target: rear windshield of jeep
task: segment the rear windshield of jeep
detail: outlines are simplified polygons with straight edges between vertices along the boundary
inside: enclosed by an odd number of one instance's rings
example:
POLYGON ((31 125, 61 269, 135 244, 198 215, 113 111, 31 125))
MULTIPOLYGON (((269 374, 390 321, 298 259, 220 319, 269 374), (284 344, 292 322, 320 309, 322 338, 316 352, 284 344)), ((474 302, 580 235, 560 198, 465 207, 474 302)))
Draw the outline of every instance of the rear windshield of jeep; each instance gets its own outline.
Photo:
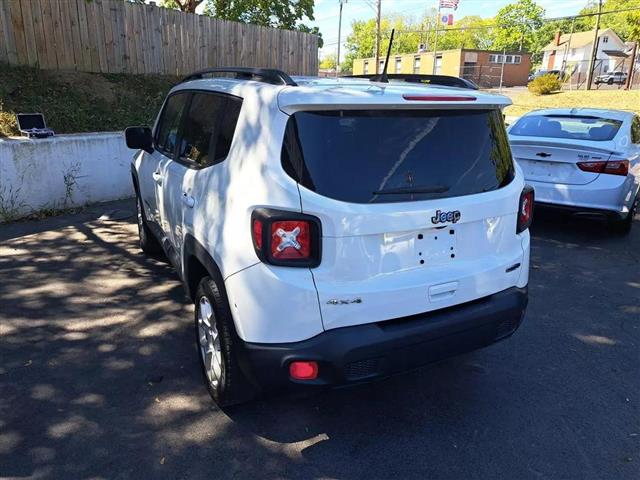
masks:
POLYGON ((497 110, 341 110, 331 111, 297 112, 288 120, 282 152, 282 165, 288 174, 306 188, 326 197, 352 203, 381 203, 415 201, 467 195, 495 190, 509 183, 514 177, 513 162, 501 113, 497 110))

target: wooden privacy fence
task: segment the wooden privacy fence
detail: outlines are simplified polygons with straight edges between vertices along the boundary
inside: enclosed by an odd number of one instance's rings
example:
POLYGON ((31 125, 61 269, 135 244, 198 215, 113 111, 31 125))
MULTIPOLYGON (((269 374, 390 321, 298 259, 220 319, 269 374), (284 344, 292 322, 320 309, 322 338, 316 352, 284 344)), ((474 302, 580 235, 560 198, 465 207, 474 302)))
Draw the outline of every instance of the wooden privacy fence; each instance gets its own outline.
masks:
POLYGON ((238 23, 149 5, 135 4, 121 0, 0 0, 0 62, 16 65, 28 65, 45 69, 73 70, 91 72, 183 75, 202 68, 218 66, 251 66, 279 68, 291 74, 318 74, 318 37, 311 34, 238 23))

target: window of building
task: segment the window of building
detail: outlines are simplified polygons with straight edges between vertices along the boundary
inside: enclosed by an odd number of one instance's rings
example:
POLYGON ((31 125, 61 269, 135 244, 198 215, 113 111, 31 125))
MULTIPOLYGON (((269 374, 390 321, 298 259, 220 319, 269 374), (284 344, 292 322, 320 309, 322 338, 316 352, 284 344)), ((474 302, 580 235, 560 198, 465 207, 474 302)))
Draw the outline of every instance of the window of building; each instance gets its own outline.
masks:
POLYGON ((514 55, 513 58, 513 63, 516 64, 520 64, 522 59, 523 58, 519 55, 514 55))
POLYGON ((401 73, 401 67, 402 61, 401 57, 397 57, 395 60, 395 72, 397 73, 401 73))
POLYGON ((576 54, 576 50, 577 49, 573 48, 571 50, 571 56, 575 56, 576 54))
POLYGON ((505 61, 505 63, 514 63, 513 60, 513 55, 507 55, 505 61))
POLYGON ((368 61, 364 61, 363 72, 365 75, 369 73, 369 66, 368 61))
POLYGON ((441 73, 442 65, 442 57, 441 55, 437 55, 435 59, 435 74, 439 74, 441 73))
POLYGON ((380 60, 379 63, 379 72, 381 73, 384 69, 384 64, 385 64, 384 60, 380 60))
POLYGON ((420 73, 420 71, 421 57, 417 56, 414 58, 413 69, 413 73, 418 74, 420 73))
POLYGON ((235 97, 206 93, 194 93, 186 114, 180 146, 179 161, 197 167, 204 167, 212 165, 225 159, 229 151, 240 112, 242 101, 235 97))

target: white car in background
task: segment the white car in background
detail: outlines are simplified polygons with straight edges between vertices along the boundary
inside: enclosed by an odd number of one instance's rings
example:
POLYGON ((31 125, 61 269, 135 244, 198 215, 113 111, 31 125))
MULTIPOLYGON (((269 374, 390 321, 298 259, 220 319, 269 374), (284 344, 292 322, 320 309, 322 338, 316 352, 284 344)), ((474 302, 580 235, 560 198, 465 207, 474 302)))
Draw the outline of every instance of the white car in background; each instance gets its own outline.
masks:
POLYGON ((594 214, 607 217, 613 229, 621 233, 629 233, 638 208, 640 183, 640 117, 632 112, 600 109, 548 109, 533 111, 521 117, 509 127, 508 132, 514 158, 522 168, 526 182, 534 187, 536 204, 567 208, 582 214, 594 214))

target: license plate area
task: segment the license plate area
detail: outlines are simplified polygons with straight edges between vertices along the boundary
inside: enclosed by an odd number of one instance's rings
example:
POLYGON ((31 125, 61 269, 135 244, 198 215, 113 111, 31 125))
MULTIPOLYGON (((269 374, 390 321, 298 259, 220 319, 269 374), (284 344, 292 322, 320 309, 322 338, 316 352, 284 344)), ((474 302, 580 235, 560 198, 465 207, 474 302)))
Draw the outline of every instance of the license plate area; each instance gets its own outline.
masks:
POLYGON ((526 179, 529 179, 539 181, 560 181, 569 178, 575 168, 571 165, 563 162, 554 162, 531 160, 517 159, 522 168, 526 179))
POLYGON ((442 227, 442 228, 426 230, 417 234, 415 245, 415 255, 418 265, 423 266, 438 265, 452 261, 456 258, 456 231, 455 227, 442 227))
POLYGON ((395 258, 396 267, 406 268, 425 267, 444 264, 455 260, 457 255, 456 246, 456 238, 457 232, 456 227, 444 227, 427 229, 399 234, 384 234, 384 256, 395 258))

